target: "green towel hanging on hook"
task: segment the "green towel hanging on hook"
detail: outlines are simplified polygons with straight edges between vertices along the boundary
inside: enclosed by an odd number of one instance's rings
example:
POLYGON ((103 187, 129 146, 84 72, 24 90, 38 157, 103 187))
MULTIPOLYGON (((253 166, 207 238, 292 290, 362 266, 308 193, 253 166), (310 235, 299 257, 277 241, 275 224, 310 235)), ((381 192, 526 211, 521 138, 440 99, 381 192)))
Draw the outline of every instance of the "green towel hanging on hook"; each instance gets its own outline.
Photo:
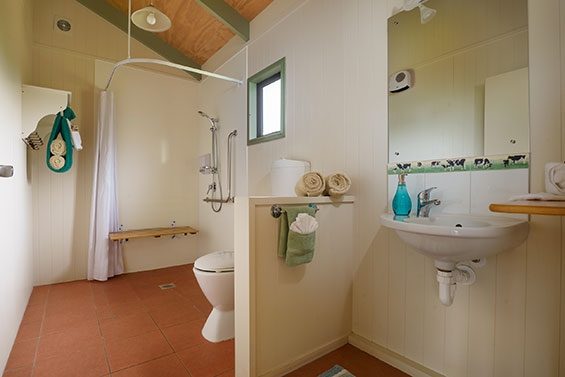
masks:
POLYGON ((58 113, 55 120, 47 146, 46 159, 47 166, 54 172, 61 173, 68 171, 72 167, 73 157, 73 148, 70 127, 68 121, 74 119, 75 115, 73 111, 69 106, 66 109, 58 113))

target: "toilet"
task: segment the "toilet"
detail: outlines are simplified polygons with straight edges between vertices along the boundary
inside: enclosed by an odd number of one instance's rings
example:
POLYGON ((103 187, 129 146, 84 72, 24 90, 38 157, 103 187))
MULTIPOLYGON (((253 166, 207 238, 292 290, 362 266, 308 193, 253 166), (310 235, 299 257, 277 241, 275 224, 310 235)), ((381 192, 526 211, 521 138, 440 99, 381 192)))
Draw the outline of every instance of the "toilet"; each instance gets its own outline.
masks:
POLYGON ((219 342, 234 338, 234 255, 233 251, 221 251, 208 254, 198 258, 194 263, 193 271, 200 287, 213 308, 202 330, 202 334, 204 338, 211 342, 219 342))

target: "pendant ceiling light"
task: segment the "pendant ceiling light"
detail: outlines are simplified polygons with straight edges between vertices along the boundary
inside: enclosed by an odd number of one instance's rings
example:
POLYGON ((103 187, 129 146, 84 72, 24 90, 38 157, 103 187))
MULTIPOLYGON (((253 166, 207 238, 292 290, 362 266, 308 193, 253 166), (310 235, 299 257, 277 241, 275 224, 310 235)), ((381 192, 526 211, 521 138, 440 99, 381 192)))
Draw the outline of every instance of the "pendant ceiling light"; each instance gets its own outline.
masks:
POLYGON ((138 10, 134 12, 131 16, 131 20, 133 24, 142 29, 151 32, 162 32, 168 30, 171 26, 171 22, 169 18, 164 13, 160 11, 152 5, 152 1, 150 1, 150 5, 144 8, 138 10))
POLYGON ((429 0, 404 0, 404 4, 403 9, 405 11, 409 11, 417 7, 420 9, 420 13, 421 23, 424 24, 428 22, 436 15, 437 11, 434 9, 429 8, 423 5, 423 4, 429 0))

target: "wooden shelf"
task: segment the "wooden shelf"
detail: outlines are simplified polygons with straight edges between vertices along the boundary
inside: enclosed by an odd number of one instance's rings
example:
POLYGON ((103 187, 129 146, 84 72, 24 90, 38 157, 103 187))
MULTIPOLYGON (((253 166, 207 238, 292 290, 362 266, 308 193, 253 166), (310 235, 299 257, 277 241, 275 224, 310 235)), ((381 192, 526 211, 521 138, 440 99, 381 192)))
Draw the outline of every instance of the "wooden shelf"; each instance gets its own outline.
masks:
POLYGON ((168 235, 189 234, 197 234, 198 230, 188 226, 180 226, 178 227, 156 228, 139 229, 123 231, 114 232, 110 232, 109 235, 110 240, 115 241, 132 239, 139 238, 159 237, 168 235))
POLYGON ((505 203, 494 203, 490 204, 489 209, 494 212, 510 213, 531 214, 544 215, 565 216, 565 201, 550 201, 532 200, 530 201, 517 201, 505 203))

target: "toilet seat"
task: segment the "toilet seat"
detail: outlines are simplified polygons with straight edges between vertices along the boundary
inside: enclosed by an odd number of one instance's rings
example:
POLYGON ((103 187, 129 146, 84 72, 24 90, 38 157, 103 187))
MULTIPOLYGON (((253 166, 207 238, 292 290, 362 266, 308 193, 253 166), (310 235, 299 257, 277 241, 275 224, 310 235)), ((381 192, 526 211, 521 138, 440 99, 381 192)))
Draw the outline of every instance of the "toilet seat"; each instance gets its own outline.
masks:
POLYGON ((211 272, 234 272, 234 255, 233 251, 220 251, 208 254, 198 258, 194 263, 194 267, 200 271, 211 272))

